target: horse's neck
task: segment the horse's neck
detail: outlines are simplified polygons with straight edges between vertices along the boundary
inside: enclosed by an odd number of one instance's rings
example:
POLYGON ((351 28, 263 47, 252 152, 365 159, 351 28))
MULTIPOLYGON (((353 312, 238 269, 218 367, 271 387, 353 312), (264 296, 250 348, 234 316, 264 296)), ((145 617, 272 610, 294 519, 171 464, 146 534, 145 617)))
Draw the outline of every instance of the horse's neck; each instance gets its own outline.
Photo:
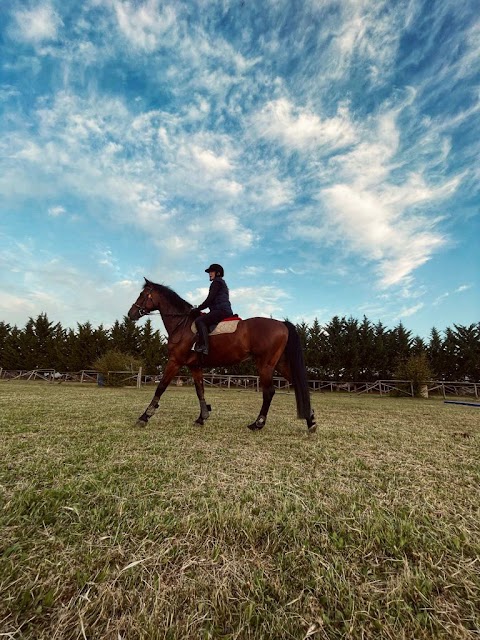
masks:
POLYGON ((162 293, 158 293, 159 300, 157 304, 164 325, 168 335, 171 335, 179 325, 180 321, 182 320, 182 316, 186 316, 189 310, 183 310, 171 304, 162 293))

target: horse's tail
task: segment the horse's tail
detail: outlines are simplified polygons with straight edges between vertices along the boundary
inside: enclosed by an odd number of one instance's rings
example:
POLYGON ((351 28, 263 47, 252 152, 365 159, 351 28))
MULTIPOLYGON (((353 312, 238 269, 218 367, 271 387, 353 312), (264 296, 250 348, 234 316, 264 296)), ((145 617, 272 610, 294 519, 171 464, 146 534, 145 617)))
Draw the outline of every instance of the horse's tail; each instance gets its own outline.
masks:
POLYGON ((310 420, 312 413, 309 388, 301 341, 297 331, 294 325, 288 321, 285 321, 288 331, 288 338, 284 353, 291 372, 293 388, 295 392, 298 418, 310 420))

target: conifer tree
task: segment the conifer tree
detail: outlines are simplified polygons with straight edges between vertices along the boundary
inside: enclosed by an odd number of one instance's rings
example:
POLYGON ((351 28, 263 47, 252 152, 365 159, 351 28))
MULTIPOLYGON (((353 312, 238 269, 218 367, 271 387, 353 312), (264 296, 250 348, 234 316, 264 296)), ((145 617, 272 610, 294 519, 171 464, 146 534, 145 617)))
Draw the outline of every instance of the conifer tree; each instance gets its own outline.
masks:
POLYGON ((441 379, 444 374, 444 349, 442 337, 437 329, 434 327, 431 329, 429 342, 427 348, 427 352, 430 364, 434 377, 441 379))
POLYGON ((325 366, 326 362, 325 353, 325 336, 321 326, 317 318, 315 318, 311 326, 308 330, 306 343, 305 360, 309 376, 319 379, 325 376, 325 366))
POLYGON ((456 356, 457 368, 456 375, 459 380, 480 380, 480 324, 473 324, 465 326, 454 324, 455 329, 452 333, 456 343, 456 356))
POLYGON ((151 318, 147 318, 140 337, 140 353, 145 364, 145 369, 144 373, 150 375, 154 375, 158 374, 160 369, 164 368, 168 357, 165 340, 158 330, 153 330, 151 318))

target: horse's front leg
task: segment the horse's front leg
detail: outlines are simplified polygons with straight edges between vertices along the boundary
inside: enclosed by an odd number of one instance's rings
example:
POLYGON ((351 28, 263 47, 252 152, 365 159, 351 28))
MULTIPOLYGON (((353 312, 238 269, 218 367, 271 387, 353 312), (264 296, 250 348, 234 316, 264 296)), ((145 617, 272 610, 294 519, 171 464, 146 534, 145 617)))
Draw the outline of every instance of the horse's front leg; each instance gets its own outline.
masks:
POLYGON ((211 406, 206 403, 204 395, 204 387, 203 370, 199 367, 191 367, 190 369, 194 380, 196 392, 200 405, 200 415, 194 423, 198 425, 203 425, 208 418, 211 410, 211 406))
POLYGON ((144 412, 137 421, 136 426, 145 427, 148 421, 154 414, 159 405, 159 402, 161 397, 176 374, 178 373, 180 366, 175 360, 168 360, 164 373, 157 387, 152 400, 144 412))

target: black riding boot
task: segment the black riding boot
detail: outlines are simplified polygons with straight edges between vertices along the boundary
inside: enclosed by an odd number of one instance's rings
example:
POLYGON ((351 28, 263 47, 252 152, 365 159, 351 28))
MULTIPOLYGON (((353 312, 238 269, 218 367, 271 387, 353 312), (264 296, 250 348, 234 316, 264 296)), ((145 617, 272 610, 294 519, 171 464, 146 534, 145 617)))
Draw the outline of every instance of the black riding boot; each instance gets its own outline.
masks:
POLYGON ((205 354, 203 355, 208 355, 208 328, 203 322, 199 322, 196 326, 197 327, 198 335, 196 343, 194 349, 197 352, 205 354))

